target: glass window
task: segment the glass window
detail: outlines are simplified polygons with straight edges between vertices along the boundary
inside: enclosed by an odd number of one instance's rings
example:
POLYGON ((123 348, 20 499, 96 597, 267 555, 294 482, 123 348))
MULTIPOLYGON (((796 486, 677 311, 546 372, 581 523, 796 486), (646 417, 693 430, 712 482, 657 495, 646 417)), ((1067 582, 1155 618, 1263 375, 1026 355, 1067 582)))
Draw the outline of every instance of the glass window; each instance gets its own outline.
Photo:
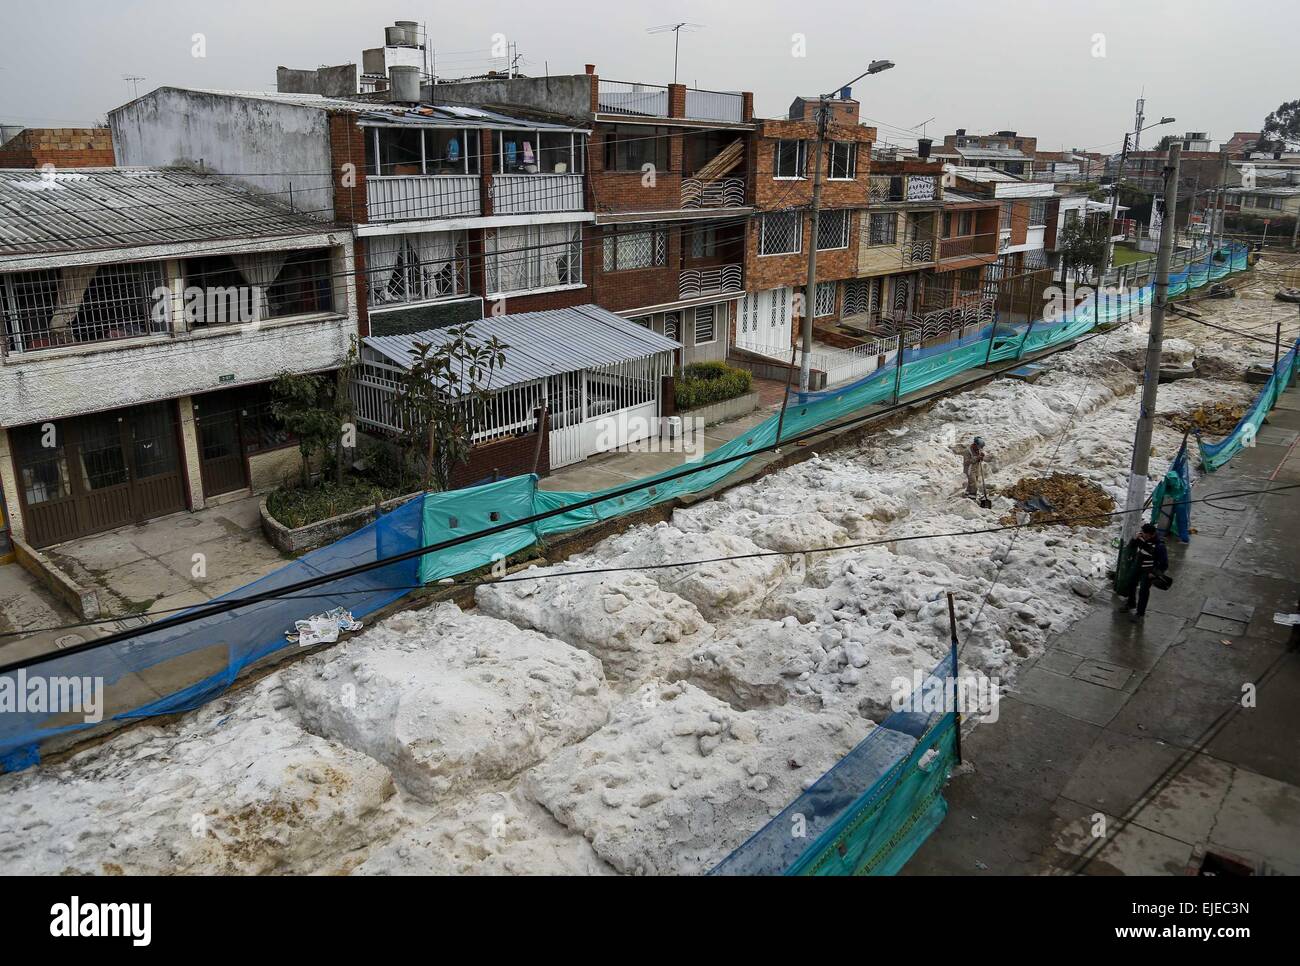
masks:
POLYGON ((853 142, 831 142, 828 146, 828 176, 832 179, 853 179, 856 175, 856 162, 857 144, 853 142))
POLYGON ((657 171, 667 171, 669 162, 669 128, 635 125, 619 125, 608 130, 605 134, 605 169, 609 171, 641 171, 646 164, 652 164, 657 171))
POLYGON ((431 129, 425 131, 425 174, 433 175, 477 174, 479 170, 479 130, 467 130, 431 129))
POLYGON ((775 144, 774 177, 779 178, 801 178, 805 176, 806 156, 806 142, 802 140, 780 140, 775 144))
POLYGON ((802 212, 796 211, 764 213, 761 223, 761 233, 760 254, 764 255, 797 253, 801 251, 802 233, 802 212))
POLYGON ((893 245, 896 241, 897 217, 894 212, 887 213, 874 213, 870 216, 869 245, 893 245))
POLYGON ((818 282, 815 289, 815 317, 830 316, 835 314, 837 282, 818 282))
POLYGON ((489 293, 494 294, 582 284, 581 239, 581 226, 576 224, 545 224, 496 229, 487 235, 486 282, 489 293))
POLYGON ((423 175, 422 133, 420 127, 398 128, 377 127, 373 129, 376 142, 375 155, 376 161, 368 166, 368 173, 384 176, 399 175, 423 175))
POLYGON ((265 318, 276 318, 301 314, 334 312, 332 268, 329 249, 316 249, 290 253, 284 260, 282 267, 264 291, 265 318))

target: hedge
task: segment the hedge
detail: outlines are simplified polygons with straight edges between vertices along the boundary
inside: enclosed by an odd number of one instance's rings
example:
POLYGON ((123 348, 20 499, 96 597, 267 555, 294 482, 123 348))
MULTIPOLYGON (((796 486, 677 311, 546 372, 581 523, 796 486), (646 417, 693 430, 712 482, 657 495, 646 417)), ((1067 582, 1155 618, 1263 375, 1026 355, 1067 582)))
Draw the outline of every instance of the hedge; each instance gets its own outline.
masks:
POLYGON ((752 390, 753 374, 747 370, 732 367, 722 362, 706 362, 686 366, 675 383, 676 408, 681 411, 694 409, 743 396, 752 390))

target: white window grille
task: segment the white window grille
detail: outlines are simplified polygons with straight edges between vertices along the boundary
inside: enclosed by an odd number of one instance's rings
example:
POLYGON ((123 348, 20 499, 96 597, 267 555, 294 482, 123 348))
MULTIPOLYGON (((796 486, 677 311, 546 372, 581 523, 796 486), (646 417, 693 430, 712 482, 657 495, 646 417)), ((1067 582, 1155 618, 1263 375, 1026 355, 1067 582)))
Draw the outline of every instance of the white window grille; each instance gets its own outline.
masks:
POLYGON ((469 290, 469 280, 466 233, 462 231, 372 236, 367 240, 368 301, 371 307, 423 301, 465 295, 469 290))
POLYGON ((665 313, 664 320, 664 336, 675 341, 679 341, 680 327, 680 314, 675 312, 665 313))
POLYGON ((774 147, 774 178, 804 178, 806 169, 806 156, 807 142, 802 140, 779 140, 774 147))
POLYGON ((816 318, 835 315, 836 295, 836 282, 818 282, 815 289, 815 305, 814 310, 816 318))
POLYGON ((555 224, 498 228, 487 236, 486 284, 490 294, 498 294, 561 286, 582 284, 581 227, 576 224, 555 224))
POLYGON ((764 213, 761 224, 760 254, 765 255, 797 253, 801 251, 802 233, 802 211, 782 211, 764 213))
POLYGON ((603 240, 603 269, 607 272, 662 266, 666 263, 666 233, 662 230, 622 231, 606 228, 603 240))
POLYGON ((694 345, 698 346, 713 343, 716 339, 715 306, 703 306, 695 309, 694 345))
POLYGON ((741 340, 745 341, 749 337, 757 334, 759 327, 759 316, 758 293, 748 292, 741 301, 740 311, 739 328, 741 340))
POLYGON ((1031 199, 1029 207, 1028 225, 1033 226, 1043 226, 1046 224, 1047 210, 1047 199, 1031 199))
POLYGON ((845 282, 842 303, 842 315, 848 316, 866 313, 869 307, 870 279, 853 279, 845 282))
POLYGON ((818 250, 830 250, 847 248, 849 240, 850 211, 848 209, 819 212, 818 220, 817 245, 818 250))

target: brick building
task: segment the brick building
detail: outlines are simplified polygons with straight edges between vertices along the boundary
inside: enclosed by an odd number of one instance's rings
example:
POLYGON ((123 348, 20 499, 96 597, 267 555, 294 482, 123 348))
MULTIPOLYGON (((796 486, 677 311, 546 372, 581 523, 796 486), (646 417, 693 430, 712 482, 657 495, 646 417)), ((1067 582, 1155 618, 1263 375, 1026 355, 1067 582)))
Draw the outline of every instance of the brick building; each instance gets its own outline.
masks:
POLYGON ((40 168, 50 164, 58 168, 111 167, 116 163, 109 128, 59 128, 53 129, 29 128, 21 131, 0 145, 0 168, 40 168))

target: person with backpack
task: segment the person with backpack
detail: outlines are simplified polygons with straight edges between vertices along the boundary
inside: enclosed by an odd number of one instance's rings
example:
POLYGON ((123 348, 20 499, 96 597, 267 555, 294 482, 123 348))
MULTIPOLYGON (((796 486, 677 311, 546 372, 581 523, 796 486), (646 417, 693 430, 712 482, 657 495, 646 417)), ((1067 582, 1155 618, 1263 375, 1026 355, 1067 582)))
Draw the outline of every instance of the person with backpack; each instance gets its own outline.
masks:
POLYGON ((1166 546, 1154 524, 1146 523, 1129 543, 1128 548, 1135 566, 1135 580, 1124 605, 1124 610, 1136 609, 1129 619, 1136 624, 1144 617, 1153 581, 1168 570, 1168 555, 1166 546))
POLYGON ((985 459, 985 442, 983 438, 977 436, 973 441, 963 452, 963 468, 966 479, 966 496, 974 498, 977 493, 977 481, 980 468, 985 459))

